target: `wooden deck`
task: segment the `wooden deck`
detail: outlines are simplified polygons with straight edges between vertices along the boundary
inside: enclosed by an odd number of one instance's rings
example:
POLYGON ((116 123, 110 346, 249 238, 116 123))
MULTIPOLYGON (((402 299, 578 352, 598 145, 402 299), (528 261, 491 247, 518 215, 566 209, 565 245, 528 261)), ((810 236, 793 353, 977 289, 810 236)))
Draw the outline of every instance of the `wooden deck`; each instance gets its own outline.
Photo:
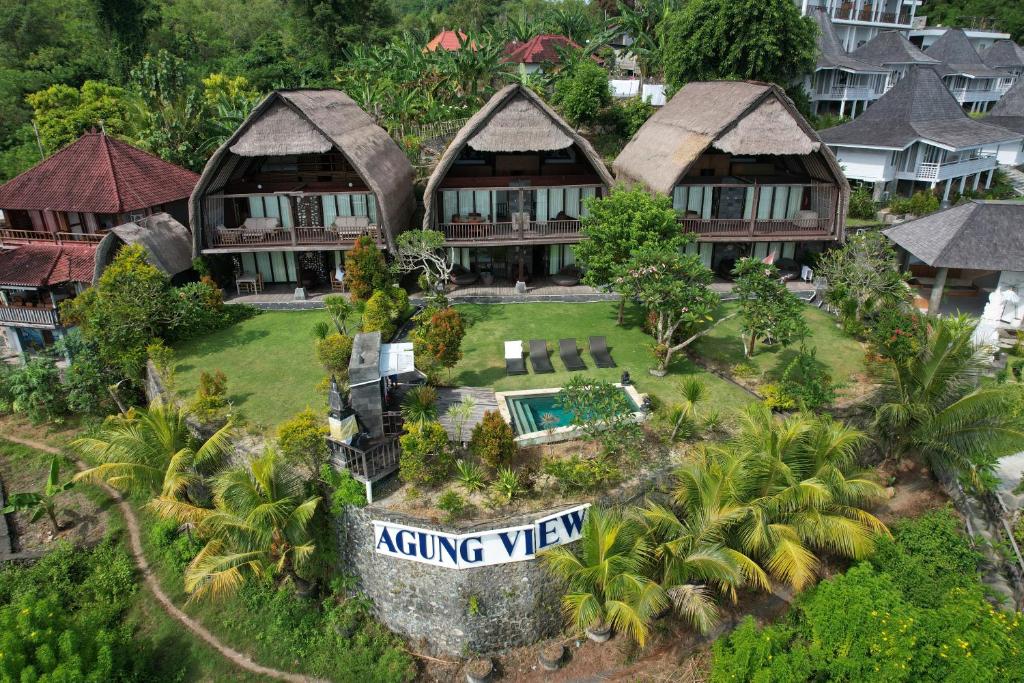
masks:
POLYGON ((454 424, 448 412, 449 408, 460 403, 464 396, 470 396, 475 400, 476 404, 469 418, 464 424, 462 432, 462 440, 468 441, 474 427, 482 421, 484 413, 490 411, 497 411, 497 401, 493 389, 485 388, 460 387, 456 388, 439 388, 437 404, 439 420, 453 441, 456 437, 454 424))

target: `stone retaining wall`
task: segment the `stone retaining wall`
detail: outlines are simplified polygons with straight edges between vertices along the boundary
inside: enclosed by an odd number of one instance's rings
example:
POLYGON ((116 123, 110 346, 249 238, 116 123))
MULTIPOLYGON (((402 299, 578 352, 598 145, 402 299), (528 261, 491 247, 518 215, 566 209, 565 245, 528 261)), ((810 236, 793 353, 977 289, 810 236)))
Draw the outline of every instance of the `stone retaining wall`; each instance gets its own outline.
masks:
MULTIPOLYGON (((385 521, 415 527, 458 534, 473 533, 530 524, 543 517, 588 501, 578 499, 547 510, 490 520, 474 525, 447 525, 398 513, 379 504, 360 509, 352 507, 337 523, 342 570, 359 578, 361 588, 374 602, 377 616, 388 628, 405 636, 434 654, 461 657, 473 654, 486 654, 530 644, 558 634, 563 626, 560 601, 562 593, 560 585, 536 559, 469 569, 450 569, 376 553, 372 521, 385 521)), ((603 495, 591 502, 603 505, 620 504, 635 501, 666 479, 667 471, 659 470, 603 495)))

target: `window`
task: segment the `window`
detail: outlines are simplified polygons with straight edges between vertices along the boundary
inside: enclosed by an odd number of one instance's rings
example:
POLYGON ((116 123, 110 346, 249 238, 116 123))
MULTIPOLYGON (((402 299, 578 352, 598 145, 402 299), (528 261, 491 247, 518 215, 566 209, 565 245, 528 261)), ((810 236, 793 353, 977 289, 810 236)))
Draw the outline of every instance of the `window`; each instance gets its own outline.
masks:
POLYGON ((77 212, 68 212, 66 215, 66 219, 69 232, 79 234, 84 233, 82 215, 77 212))

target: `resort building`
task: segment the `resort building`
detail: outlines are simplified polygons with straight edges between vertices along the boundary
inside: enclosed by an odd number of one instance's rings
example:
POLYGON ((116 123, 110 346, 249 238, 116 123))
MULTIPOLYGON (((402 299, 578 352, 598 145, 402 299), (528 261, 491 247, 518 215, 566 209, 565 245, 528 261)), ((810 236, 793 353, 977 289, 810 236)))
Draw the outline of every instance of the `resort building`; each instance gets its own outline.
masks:
POLYGON ((580 241, 580 217, 587 214, 586 199, 605 195, 613 180, 595 149, 532 91, 518 84, 502 88, 467 122, 445 151, 428 181, 424 195, 425 214, 422 227, 443 232, 454 261, 472 278, 478 275, 486 284, 493 278, 523 281, 555 274, 574 265, 572 246, 580 241))
POLYGON ((1010 73, 988 66, 970 42, 962 29, 949 29, 943 35, 924 51, 926 55, 942 62, 941 66, 936 67, 948 88, 958 103, 971 112, 986 112, 1002 95, 1005 91, 1004 85, 1013 78, 1010 73))
MULTIPOLYGON (((983 120, 987 123, 1005 129, 1011 133, 1024 137, 1024 79, 1020 79, 1000 100, 983 120)), ((1011 146, 1004 146, 1000 149, 987 149, 986 152, 997 155, 998 164, 1008 166, 1019 166, 1024 164, 1024 141, 1015 148, 1011 146)))
POLYGON ((888 92, 895 84, 904 77, 909 69, 914 66, 937 66, 941 64, 938 60, 928 56, 908 40, 900 31, 882 31, 867 43, 851 53, 852 58, 884 69, 887 75, 884 92, 888 92))
POLYGON ((61 300, 73 297, 94 281, 96 246, 110 229, 127 221, 142 220, 159 212, 183 222, 187 219, 187 200, 199 176, 103 133, 90 132, 0 187, 0 205, 7 223, 0 231, 0 344, 7 347, 3 353, 13 355, 42 349, 61 337, 65 330, 57 306, 61 300))
POLYGON ((822 12, 835 24, 838 36, 845 50, 852 51, 870 40, 881 31, 886 30, 908 31, 915 23, 915 15, 918 3, 914 0, 795 0, 804 16, 811 16, 818 11, 822 12))
MULTIPOLYGON (((965 26, 960 28, 974 49, 981 52, 989 48, 997 41, 1010 39, 1010 34, 985 26, 986 20, 976 21, 975 26, 965 26)), ((935 43, 951 29, 947 27, 922 25, 909 30, 908 38, 912 43, 925 50, 935 43)), ((918 17, 919 20, 925 20, 925 25, 927 17, 918 17)))
POLYGON ((564 53, 582 50, 580 45, 566 36, 554 34, 541 34, 533 37, 526 42, 512 41, 505 48, 505 54, 501 61, 510 64, 518 64, 527 74, 547 71, 560 65, 564 53))
POLYGON ((364 234, 372 237, 381 248, 393 248, 395 235, 409 226, 415 205, 412 168, 403 150, 350 98, 340 91, 306 89, 273 91, 209 159, 189 203, 195 254, 231 256, 239 284, 258 289, 273 282, 307 288, 331 286, 343 263, 342 253, 364 234))
POLYGON ((1004 94, 1018 81, 1024 76, 1024 49, 1011 40, 998 40, 990 47, 981 53, 982 59, 989 67, 1009 73, 1009 77, 1002 79, 999 87, 1004 94))
POLYGON ((889 73, 887 69, 852 57, 843 46, 831 21, 823 9, 819 8, 811 14, 818 21, 819 29, 817 40, 818 54, 815 71, 805 78, 804 88, 813 103, 814 114, 827 113, 853 117, 884 93, 889 73))
POLYGON ((796 267, 806 255, 843 239, 849 187, 835 158, 779 86, 757 82, 714 81, 689 83, 645 123, 613 163, 617 180, 641 184, 650 191, 669 195, 679 216, 680 230, 697 235, 697 243, 689 245, 715 273, 727 277, 737 259, 747 255, 762 258, 773 255, 784 270, 796 267))
POLYGON ((873 184, 876 201, 888 193, 909 194, 916 190, 944 184, 943 197, 947 201, 952 191, 977 190, 984 175, 985 188, 990 187, 993 171, 998 165, 996 154, 1020 147, 1022 135, 968 117, 931 67, 912 67, 902 80, 858 118, 848 123, 822 131, 821 137, 835 153, 848 178, 873 184))

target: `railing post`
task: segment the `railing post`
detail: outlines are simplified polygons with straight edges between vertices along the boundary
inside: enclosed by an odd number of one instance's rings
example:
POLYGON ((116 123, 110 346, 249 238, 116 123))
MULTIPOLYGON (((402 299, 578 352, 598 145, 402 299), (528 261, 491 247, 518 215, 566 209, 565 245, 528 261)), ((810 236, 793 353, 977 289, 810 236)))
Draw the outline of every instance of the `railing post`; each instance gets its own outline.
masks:
POLYGON ((753 189, 754 195, 752 205, 749 232, 750 236, 753 237, 755 233, 755 223, 757 219, 759 204, 759 188, 756 179, 754 182, 753 189))

